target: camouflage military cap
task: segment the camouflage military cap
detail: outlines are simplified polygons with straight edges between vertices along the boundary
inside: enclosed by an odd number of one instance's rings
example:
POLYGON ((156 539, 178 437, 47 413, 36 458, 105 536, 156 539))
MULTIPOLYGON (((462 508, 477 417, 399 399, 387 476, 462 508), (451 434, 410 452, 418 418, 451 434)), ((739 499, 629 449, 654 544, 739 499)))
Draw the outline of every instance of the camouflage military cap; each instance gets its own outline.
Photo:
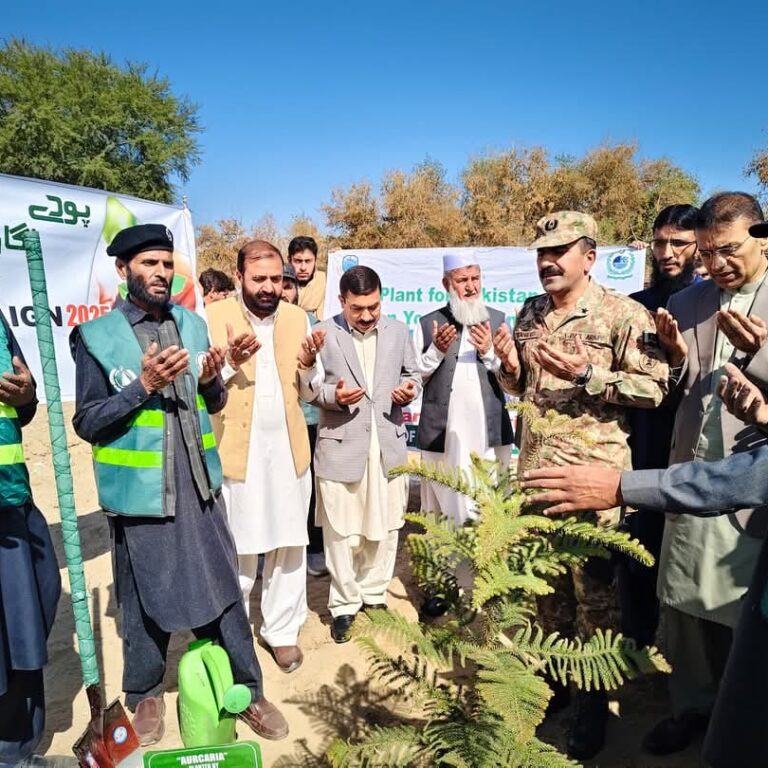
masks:
POLYGON ((597 225, 595 221, 590 215, 575 211, 557 211, 544 216, 537 222, 536 233, 536 238, 529 248, 536 249, 561 246, 576 241, 584 236, 593 240, 597 240, 597 225))

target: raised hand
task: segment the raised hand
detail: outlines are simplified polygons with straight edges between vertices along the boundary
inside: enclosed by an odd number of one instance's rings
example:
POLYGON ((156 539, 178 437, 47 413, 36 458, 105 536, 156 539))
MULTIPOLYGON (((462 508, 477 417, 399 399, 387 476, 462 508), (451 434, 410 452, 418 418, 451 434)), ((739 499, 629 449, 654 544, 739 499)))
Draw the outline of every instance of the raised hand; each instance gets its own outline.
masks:
POLYGON ((470 327, 470 342, 481 355, 485 355, 491 349, 492 343, 492 339, 490 322, 487 321, 482 323, 477 324, 470 327))
POLYGON ((360 401, 365 396, 365 390, 359 387, 350 389, 346 387, 344 379, 339 379, 335 391, 336 402, 340 405, 345 406, 353 405, 360 401))
POLYGON ((659 342, 667 353, 668 359, 671 366, 676 367, 682 364, 687 357, 688 353, 688 347, 678 326, 678 323, 670 312, 664 308, 659 308, 656 312, 654 316, 659 342))
POLYGON ((411 380, 405 380, 402 384, 393 390, 391 394, 392 401, 401 406, 409 404, 416 397, 416 384, 411 380))
POLYGON ((199 383, 203 385, 211 383, 218 375, 221 371, 226 359, 226 349, 219 347, 211 346, 207 352, 202 362, 202 370, 199 377, 199 383))
POLYGON ((502 324, 493 336, 493 345, 496 356, 500 359, 503 370, 507 373, 516 377, 519 375, 520 367, 519 358, 515 342, 513 336, 505 322, 502 324))
POLYGON ((18 356, 13 356, 12 361, 14 373, 4 372, 0 378, 0 403, 14 407, 21 407, 31 402, 34 397, 34 390, 31 373, 18 356))
POLYGON ((724 369, 725 375, 721 376, 717 389, 717 393, 730 413, 746 423, 762 426, 768 425, 768 404, 762 391, 754 384, 733 364, 727 363, 724 369))
POLYGON ((317 329, 312 331, 311 335, 306 337, 303 341, 299 352, 297 358, 302 366, 306 368, 312 368, 315 364, 317 355, 322 349, 325 343, 326 331, 321 329, 317 329))
POLYGON ((580 339, 575 337, 576 354, 571 354, 557 349, 547 343, 542 341, 533 352, 534 359, 549 373, 564 381, 573 382, 580 376, 585 374, 590 361, 585 348, 580 339))
POLYGON ((173 345, 159 352, 157 342, 152 342, 143 356, 141 361, 142 365, 142 370, 139 377, 147 393, 153 393, 161 390, 175 379, 187 368, 189 361, 189 354, 186 349, 173 345))
POLYGON ((261 344, 253 332, 247 332, 235 336, 232 325, 228 323, 226 326, 227 332, 227 349, 226 356, 228 361, 232 367, 237 368, 252 357, 258 350, 261 346, 261 344))
POLYGON ((718 329, 725 334, 733 346, 740 351, 753 355, 762 347, 768 337, 768 325, 757 315, 746 316, 735 310, 729 309, 717 311, 716 320, 718 329))
POLYGON ((451 324, 446 322, 438 327, 438 323, 435 319, 432 324, 432 335, 433 343, 441 353, 446 353, 448 349, 454 342, 458 336, 456 328, 451 324))

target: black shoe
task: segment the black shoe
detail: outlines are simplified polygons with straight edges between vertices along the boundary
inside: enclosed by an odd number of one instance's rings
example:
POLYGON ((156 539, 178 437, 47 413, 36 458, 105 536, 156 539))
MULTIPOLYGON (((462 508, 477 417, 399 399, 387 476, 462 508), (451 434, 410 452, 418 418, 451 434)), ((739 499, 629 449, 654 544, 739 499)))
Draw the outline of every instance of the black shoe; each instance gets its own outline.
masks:
POLYGON ((547 680, 547 683, 552 690, 553 694, 548 703, 545 715, 546 718, 553 715, 563 710, 571 704, 571 694, 568 686, 555 681, 547 680))
POLYGON ((696 736, 706 731, 709 719, 706 715, 695 713, 685 713, 679 718, 668 718, 659 722, 643 739, 642 746, 649 753, 655 755, 663 755, 672 754, 686 749, 694 740, 696 736))
POLYGON ((568 756, 577 760, 586 760, 592 758, 601 751, 605 742, 605 732, 608 713, 608 700, 605 691, 577 691, 575 698, 575 716, 569 734, 567 742, 567 752, 568 756))
POLYGON ((442 598, 438 597, 430 597, 425 599, 420 608, 420 614, 425 617, 432 618, 438 618, 446 614, 450 607, 450 604, 442 598))
POLYGON ((343 615, 333 618, 331 628, 331 635, 334 641, 339 644, 348 642, 350 639, 349 634, 349 630, 355 619, 355 614, 350 615, 343 615))
POLYGON ((388 606, 384 603, 377 603, 373 604, 363 604, 361 610, 365 612, 369 610, 388 610, 388 606))

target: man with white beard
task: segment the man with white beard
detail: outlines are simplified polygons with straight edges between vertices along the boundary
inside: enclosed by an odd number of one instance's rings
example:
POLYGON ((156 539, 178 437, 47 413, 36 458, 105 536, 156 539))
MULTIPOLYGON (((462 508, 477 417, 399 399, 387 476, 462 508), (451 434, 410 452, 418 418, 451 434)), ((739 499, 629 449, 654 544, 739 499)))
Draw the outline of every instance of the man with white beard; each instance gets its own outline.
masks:
MULTIPOLYGON (((513 433, 502 390, 497 379, 500 361, 494 350, 494 336, 505 323, 504 313, 485 306, 482 300, 481 271, 476 259, 468 255, 446 254, 443 259, 443 286, 449 294, 449 304, 422 317, 413 337, 419 370, 424 383, 422 409, 419 422, 418 443, 423 461, 469 471, 472 453, 486 460, 497 461, 505 470, 509 464, 513 433)), ((421 509, 440 512, 460 526, 474 516, 472 501, 435 482, 421 481, 421 509)), ((442 598, 431 596, 422 604, 422 613, 432 616, 442 615, 446 607, 442 598)))

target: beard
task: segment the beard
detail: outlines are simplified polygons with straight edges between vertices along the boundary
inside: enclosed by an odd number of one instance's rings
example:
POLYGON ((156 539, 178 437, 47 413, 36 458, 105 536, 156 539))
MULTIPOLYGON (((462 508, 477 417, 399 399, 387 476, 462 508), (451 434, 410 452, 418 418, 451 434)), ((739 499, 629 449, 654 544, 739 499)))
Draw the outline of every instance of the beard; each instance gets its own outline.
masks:
POLYGON ((676 293, 691 284, 694 278, 695 272, 695 265, 693 260, 686 261, 679 275, 673 276, 669 276, 660 270, 658 263, 654 258, 652 265, 651 285, 659 290, 664 297, 668 297, 676 293))
POLYGON ((152 282, 155 284, 162 284, 165 288, 165 292, 162 296, 153 294, 149 291, 147 283, 144 278, 134 274, 131 270, 129 264, 126 267, 126 283, 129 295, 140 302, 153 307, 163 307, 170 300, 170 283, 161 279, 157 279, 152 282))
POLYGON ((310 283, 314 276, 315 270, 313 270, 309 277, 305 278, 301 278, 297 276, 297 282, 300 287, 304 287, 310 283))
POLYGON ((277 309, 280 303, 281 295, 276 293, 266 294, 247 294, 243 291, 242 297, 247 309, 253 314, 260 317, 266 317, 274 313, 277 309))
POLYGON ((479 324, 489 320, 489 313, 480 296, 469 299, 460 299, 452 289, 450 292, 449 308, 453 316, 460 325, 465 326, 471 326, 479 324))

